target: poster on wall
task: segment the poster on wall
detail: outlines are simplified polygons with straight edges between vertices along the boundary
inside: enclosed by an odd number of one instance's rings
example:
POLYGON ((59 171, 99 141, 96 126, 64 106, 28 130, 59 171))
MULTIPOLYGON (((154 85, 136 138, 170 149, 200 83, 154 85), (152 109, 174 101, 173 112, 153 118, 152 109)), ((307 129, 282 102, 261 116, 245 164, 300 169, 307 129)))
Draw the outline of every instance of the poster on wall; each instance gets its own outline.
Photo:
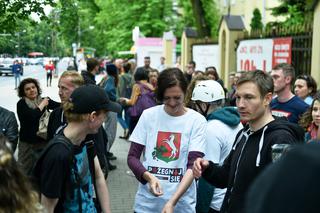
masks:
POLYGON ((265 71, 270 71, 272 67, 272 58, 273 44, 273 40, 271 39, 257 39, 253 40, 248 40, 240 41, 240 43, 237 50, 237 70, 240 71, 247 71, 259 69, 265 71))
POLYGON ((279 38, 273 39, 273 51, 272 56, 273 54, 272 67, 273 67, 278 64, 282 63, 286 63, 291 64, 291 54, 292 38, 290 37, 286 38, 279 38))
POLYGON ((286 63, 291 64, 291 58, 292 40, 291 36, 286 38, 262 39, 244 40, 240 42, 237 51, 237 70, 249 71, 259 69, 265 71, 271 71, 273 67, 277 64, 282 63, 286 63))
POLYGON ((210 66, 214 66, 217 70, 219 75, 220 75, 220 71, 219 60, 220 60, 219 53, 219 45, 217 44, 197 44, 192 46, 192 58, 196 63, 196 70, 206 71, 205 70, 205 68, 210 66))

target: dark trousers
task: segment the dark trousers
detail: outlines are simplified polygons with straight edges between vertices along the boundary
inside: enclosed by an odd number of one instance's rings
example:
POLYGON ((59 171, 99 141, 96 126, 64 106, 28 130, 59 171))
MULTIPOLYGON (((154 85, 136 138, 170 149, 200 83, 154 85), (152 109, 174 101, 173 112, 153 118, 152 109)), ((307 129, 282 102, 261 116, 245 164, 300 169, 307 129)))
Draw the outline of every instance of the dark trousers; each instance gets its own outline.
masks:
POLYGON ((51 86, 52 78, 52 72, 48 73, 47 74, 47 87, 48 85, 51 86))

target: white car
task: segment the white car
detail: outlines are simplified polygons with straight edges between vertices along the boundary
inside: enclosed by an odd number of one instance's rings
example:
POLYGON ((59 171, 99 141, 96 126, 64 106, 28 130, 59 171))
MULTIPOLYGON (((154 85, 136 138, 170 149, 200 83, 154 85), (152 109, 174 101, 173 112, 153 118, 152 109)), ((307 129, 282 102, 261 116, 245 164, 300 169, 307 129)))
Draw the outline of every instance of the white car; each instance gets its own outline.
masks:
POLYGON ((0 75, 4 74, 7 75, 13 75, 12 70, 12 68, 14 61, 12 58, 5 58, 0 64, 0 75))

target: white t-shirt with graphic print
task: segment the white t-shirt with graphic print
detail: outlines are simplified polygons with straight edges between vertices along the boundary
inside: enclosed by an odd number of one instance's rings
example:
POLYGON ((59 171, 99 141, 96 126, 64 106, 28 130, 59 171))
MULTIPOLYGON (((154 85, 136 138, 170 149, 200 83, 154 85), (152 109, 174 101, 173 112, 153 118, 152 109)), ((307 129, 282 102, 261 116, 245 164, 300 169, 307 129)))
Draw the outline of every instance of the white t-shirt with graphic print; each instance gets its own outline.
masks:
MULTIPOLYGON (((164 105, 159 105, 145 110, 140 118, 138 123, 129 139, 131 141, 145 146, 145 151, 143 154, 143 164, 146 169, 158 178, 161 184, 163 192, 163 196, 155 197, 149 190, 149 184, 143 185, 140 182, 136 195, 134 207, 135 212, 140 213, 150 212, 155 213, 161 211, 165 204, 174 194, 187 168, 188 157, 188 153, 192 151, 196 151, 204 153, 205 145, 206 120, 202 115, 192 109, 188 109, 184 115, 175 117, 167 114, 164 110, 164 105)), ((196 185, 194 180, 190 187, 180 199, 175 208, 174 212, 195 213, 196 195, 196 185)))

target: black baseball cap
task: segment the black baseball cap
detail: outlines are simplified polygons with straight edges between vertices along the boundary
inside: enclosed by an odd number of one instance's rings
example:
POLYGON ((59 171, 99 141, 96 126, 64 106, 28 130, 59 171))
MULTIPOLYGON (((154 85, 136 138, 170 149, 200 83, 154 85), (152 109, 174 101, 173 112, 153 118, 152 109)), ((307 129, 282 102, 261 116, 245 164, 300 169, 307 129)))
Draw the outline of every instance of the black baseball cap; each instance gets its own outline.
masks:
POLYGON ((78 87, 74 90, 69 99, 71 103, 73 103, 74 107, 73 108, 70 112, 78 114, 81 114, 90 113, 94 111, 103 110, 111 111, 119 113, 121 112, 121 108, 120 104, 111 101, 105 91, 101 88, 95 85, 86 85, 78 87))

